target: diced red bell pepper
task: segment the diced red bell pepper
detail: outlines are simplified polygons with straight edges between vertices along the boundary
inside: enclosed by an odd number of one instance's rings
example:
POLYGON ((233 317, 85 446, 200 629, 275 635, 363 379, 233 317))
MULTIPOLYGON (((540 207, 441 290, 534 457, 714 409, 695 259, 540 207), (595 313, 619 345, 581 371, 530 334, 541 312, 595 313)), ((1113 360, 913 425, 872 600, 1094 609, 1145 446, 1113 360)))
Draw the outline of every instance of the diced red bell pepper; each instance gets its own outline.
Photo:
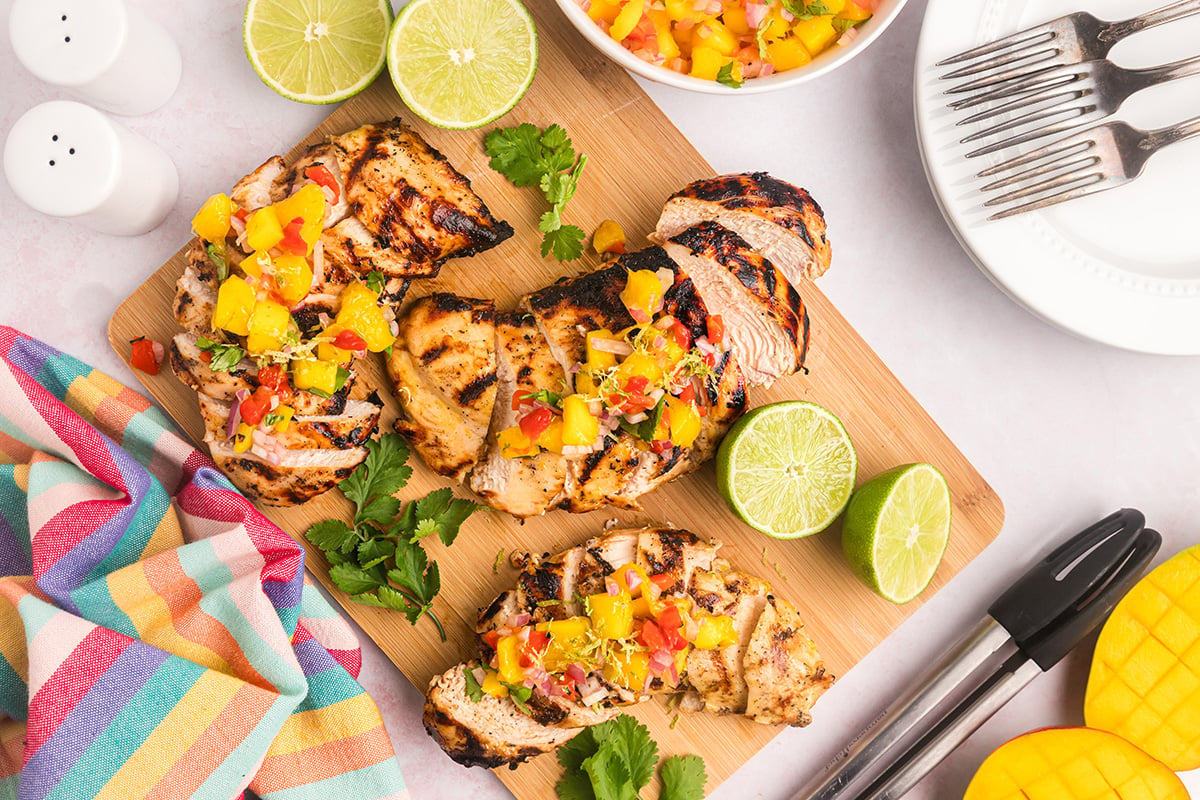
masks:
POLYGON ((632 395, 636 395, 643 394, 649 383, 649 379, 641 375, 635 375, 627 379, 624 387, 625 391, 632 395))
POLYGON ((650 581, 662 591, 664 591, 672 586, 676 583, 676 578, 669 574, 661 573, 648 576, 650 577, 650 581))
POLYGON ((662 636, 665 647, 673 651, 681 650, 688 644, 679 631, 682 624, 682 619, 677 606, 672 604, 666 605, 658 617, 659 632, 662 636))
POLYGON ((708 315, 706 322, 708 337, 711 344, 718 345, 722 343, 725 333, 725 328, 721 315, 708 315))
POLYGON ((304 223, 303 217, 295 217, 283 229, 283 238, 278 246, 285 252, 294 255, 305 256, 308 251, 308 246, 301 233, 304 223))
POLYGON ((523 667, 529 667, 534 665, 537 661, 539 656, 548 648, 549 642, 549 634, 543 631, 531 630, 527 641, 522 651, 519 664, 523 667))
POLYGON ((132 367, 153 376, 159 374, 159 362, 155 355, 154 342, 143 337, 131 341, 131 356, 130 363, 132 367))
POLYGON ((284 403, 289 402, 292 397, 292 391, 286 368, 275 365, 268 365, 259 369, 257 377, 260 385, 268 389, 284 403))
POLYGON ((671 334, 673 339, 682 349, 686 351, 691 349, 692 341, 690 330, 682 323, 676 320, 671 329, 671 334))
POLYGON ((652 620, 646 620, 643 625, 638 637, 639 642, 652 651, 658 651, 666 648, 666 642, 661 628, 652 620))
POLYGON ((365 339, 353 330, 346 329, 337 333, 333 340, 332 344, 341 349, 358 352, 365 351, 368 345, 365 339))
POLYGON ((669 440, 656 440, 649 444, 651 452, 658 454, 662 454, 672 450, 673 446, 669 440))
POLYGON ((484 640, 488 645, 488 646, 494 650, 497 648, 500 636, 496 630, 489 630, 484 636, 484 640))
POLYGON ((249 425, 254 426, 259 424, 270 409, 273 393, 261 385, 254 393, 240 403, 240 414, 243 420, 249 425))
POLYGON ((314 164, 305 170, 305 177, 313 181, 322 187, 330 189, 332 193, 332 202, 336 204, 340 197, 340 190, 336 180, 330 170, 322 164, 314 164))
POLYGON ((548 408, 539 407, 520 418, 518 423, 521 430, 531 442, 535 442, 539 437, 550 425, 553 419, 553 414, 548 408))
POLYGON ((678 395, 680 400, 686 403, 695 403, 696 399, 695 389, 693 384, 689 382, 678 395))

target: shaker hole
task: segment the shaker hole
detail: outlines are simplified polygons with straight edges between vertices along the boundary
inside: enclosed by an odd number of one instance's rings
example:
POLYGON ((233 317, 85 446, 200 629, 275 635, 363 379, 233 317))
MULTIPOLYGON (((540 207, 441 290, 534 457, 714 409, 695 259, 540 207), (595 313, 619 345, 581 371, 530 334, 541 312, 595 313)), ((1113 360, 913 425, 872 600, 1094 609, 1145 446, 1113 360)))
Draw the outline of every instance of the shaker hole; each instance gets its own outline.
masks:
POLYGON ((71 37, 69 36, 67 36, 64 38, 64 42, 69 43, 70 43, 71 39, 71 37))
POLYGON ((51 167, 55 166, 55 161, 50 159, 49 164, 51 167))
POLYGON ((75 148, 70 148, 69 150, 69 154, 74 155, 76 151, 75 148))
POLYGON ((64 13, 61 17, 61 21, 67 21, 67 15, 65 14, 64 13))
POLYGON ((58 135, 52 135, 52 141, 57 142, 59 138, 58 135))

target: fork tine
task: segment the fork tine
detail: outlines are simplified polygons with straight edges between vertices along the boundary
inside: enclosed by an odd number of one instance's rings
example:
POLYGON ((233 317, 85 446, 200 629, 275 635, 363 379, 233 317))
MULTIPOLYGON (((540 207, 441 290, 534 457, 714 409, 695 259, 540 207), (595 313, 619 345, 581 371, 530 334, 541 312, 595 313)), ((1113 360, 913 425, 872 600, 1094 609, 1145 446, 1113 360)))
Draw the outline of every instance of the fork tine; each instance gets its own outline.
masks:
POLYGON ((948 104, 951 109, 960 110, 980 104, 1002 100, 1023 94, 1053 89, 1079 80, 1081 76, 1086 74, 1078 71, 1078 65, 1059 65, 1051 64, 1031 71, 1008 73, 957 86, 945 91, 946 95, 973 93, 967 97, 961 98, 948 104))
MULTIPOLYGON (((998 116, 1014 112, 1040 104, 1056 101, 1053 106, 1048 106, 1032 111, 1020 118, 1021 119, 1052 107, 1057 107, 1075 100, 1081 99, 1093 91, 1089 88, 1077 88, 1054 94, 1033 94, 1022 97, 971 115, 956 123, 957 126, 964 126, 983 122, 998 116)), ((963 140, 965 142, 980 138, 993 132, 993 128, 989 128, 963 140)))
POLYGON ((976 177, 988 177, 1008 172, 1015 169, 1041 161, 1060 160, 1076 153, 1081 153, 1091 148, 1095 144, 1093 140, 1072 136, 1051 143, 1043 147, 1000 163, 979 172, 976 177))
POLYGON ((976 47, 939 61, 935 66, 946 66, 964 62, 976 58, 994 53, 1029 41, 1033 39, 1049 35, 1049 38, 1054 38, 1055 34, 1043 26, 1036 26, 1010 35, 976 47))
POLYGON ((1058 54, 1061 50, 1054 46, 1051 42, 1039 40, 959 68, 941 76, 940 80, 951 80, 968 77, 1010 66, 1022 61, 1035 62, 1058 54))
POLYGON ((1064 173, 1046 179, 1032 185, 1016 189, 988 200, 983 204, 988 207, 1006 204, 1018 200, 1029 198, 1059 189, 1064 189, 1068 191, 1077 184, 1086 185, 1104 179, 1104 175, 1098 170, 1087 172, 1092 163, 1081 163, 1080 167, 1064 173))
POLYGON ((977 149, 966 154, 966 158, 973 158, 990 154, 1042 138, 1066 132, 1085 122, 1083 118, 1092 114, 1096 107, 1089 106, 1074 109, 1077 113, 1058 123, 1023 133, 977 149))
MULTIPOLYGON (((1047 181, 1060 176, 1079 172, 1100 161, 1096 156, 1085 156, 1072 161, 1067 161, 1063 159, 994 181, 982 187, 980 191, 994 191, 1030 181, 1040 179, 1047 181)), ((1037 187, 1042 184, 1032 184, 1037 187)))
POLYGON ((1120 181, 1107 181, 1101 176, 1097 176, 1098 180, 1087 184, 1034 201, 1003 210, 989 216, 987 220, 999 220, 1019 214, 1040 209, 1090 194, 1101 192, 1119 185, 1120 181))

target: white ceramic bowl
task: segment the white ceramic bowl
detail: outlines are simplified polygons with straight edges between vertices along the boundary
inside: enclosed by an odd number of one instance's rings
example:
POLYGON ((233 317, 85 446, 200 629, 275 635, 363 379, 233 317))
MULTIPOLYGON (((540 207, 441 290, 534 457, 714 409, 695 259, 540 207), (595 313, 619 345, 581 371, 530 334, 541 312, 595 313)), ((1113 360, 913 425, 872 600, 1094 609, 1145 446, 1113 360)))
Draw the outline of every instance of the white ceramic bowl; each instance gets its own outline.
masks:
POLYGON ((710 94, 746 94, 772 91, 796 85, 820 76, 836 68, 867 48, 897 16, 907 0, 883 0, 874 16, 858 28, 858 36, 847 46, 834 45, 804 66, 765 77, 746 80, 741 87, 735 88, 712 81, 691 77, 642 60, 610 37, 589 17, 576 0, 555 0, 565 15, 590 42, 616 63, 635 74, 660 83, 683 89, 710 94))

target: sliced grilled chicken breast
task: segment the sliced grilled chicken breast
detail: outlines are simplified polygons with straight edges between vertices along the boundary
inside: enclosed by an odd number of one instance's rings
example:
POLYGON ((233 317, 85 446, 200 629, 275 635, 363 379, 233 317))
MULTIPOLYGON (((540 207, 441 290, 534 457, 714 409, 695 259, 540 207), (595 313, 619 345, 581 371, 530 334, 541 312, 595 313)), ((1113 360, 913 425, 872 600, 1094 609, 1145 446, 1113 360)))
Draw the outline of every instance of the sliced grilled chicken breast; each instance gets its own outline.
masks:
POLYGON ((459 480, 483 457, 497 392, 496 336, 494 303, 441 293, 416 300, 400 318, 397 338, 387 362, 388 372, 403 413, 395 426, 434 471, 459 480))
POLYGON ((323 142, 312 146, 296 161, 281 179, 290 187, 290 192, 294 192, 311 180, 306 173, 313 167, 324 167, 329 173, 337 187, 336 200, 330 198, 330 193, 326 192, 327 204, 322 228, 331 227, 343 219, 350 213, 351 207, 345 191, 345 183, 335 148, 332 142, 323 142))
POLYGON ((521 712, 508 698, 498 699, 485 694, 477 703, 468 696, 463 670, 472 668, 475 664, 457 665, 434 679, 427 693, 423 719, 426 730, 455 761, 466 766, 498 767, 506 764, 514 766, 540 754, 552 751, 575 736, 582 729, 539 724, 534 718, 521 712))
POLYGON ((496 314, 496 339, 497 385, 486 455, 470 474, 469 487, 490 506, 518 517, 537 516, 554 507, 569 493, 567 461, 563 456, 547 451, 530 458, 506 458, 501 454, 495 438, 496 433, 517 423, 517 412, 512 408, 514 395, 520 396, 544 389, 561 393, 565 385, 565 372, 550 351, 532 315, 514 312, 496 314))
POLYGON ((753 385, 769 384, 781 376, 793 373, 802 365, 808 342, 808 318, 800 297, 778 269, 756 252, 738 235, 712 222, 705 222, 681 232, 663 246, 667 253, 693 282, 710 313, 722 315, 730 346, 736 352, 747 382, 753 385))
POLYGON ((704 221, 715 222, 737 233, 781 271, 794 286, 802 279, 816 279, 828 269, 831 259, 831 248, 827 238, 823 212, 808 192, 762 172, 720 176, 696 181, 671 197, 666 204, 656 228, 655 238, 665 242, 684 230, 704 221))
POLYGON ((492 767, 516 763, 554 748, 581 728, 611 718, 620 706, 646 700, 651 693, 685 692, 685 709, 744 714, 763 724, 808 725, 812 706, 832 682, 794 607, 774 595, 766 582, 736 570, 715 554, 720 544, 707 542, 687 531, 664 528, 613 530, 551 557, 526 557, 516 587, 501 594, 480 614, 475 630, 483 664, 491 663, 495 653, 487 638, 492 630, 507 635, 525 626, 585 613, 577 598, 605 593, 605 578, 626 564, 635 563, 651 575, 667 575, 675 580, 663 589, 663 597, 688 598, 703 612, 731 616, 739 640, 723 649, 690 650, 679 686, 668 686, 657 675, 637 692, 610 684, 595 670, 587 678, 587 697, 553 696, 535 690, 523 717, 511 699, 486 696, 474 705, 465 696, 464 669, 482 672, 478 661, 460 665, 433 680, 425 704, 426 729, 457 762, 492 767))
POLYGON ((187 254, 187 264, 176 285, 176 294, 172 308, 175 318, 184 329, 202 335, 211 335, 211 321, 217 298, 218 281, 215 267, 209 258, 202 241, 194 237, 187 254))
POLYGON ((172 370, 181 381, 197 392, 219 400, 231 402, 239 390, 253 391, 256 384, 251 381, 258 370, 250 359, 244 359, 228 371, 213 371, 203 359, 195 333, 181 333, 173 337, 168 353, 172 370))

